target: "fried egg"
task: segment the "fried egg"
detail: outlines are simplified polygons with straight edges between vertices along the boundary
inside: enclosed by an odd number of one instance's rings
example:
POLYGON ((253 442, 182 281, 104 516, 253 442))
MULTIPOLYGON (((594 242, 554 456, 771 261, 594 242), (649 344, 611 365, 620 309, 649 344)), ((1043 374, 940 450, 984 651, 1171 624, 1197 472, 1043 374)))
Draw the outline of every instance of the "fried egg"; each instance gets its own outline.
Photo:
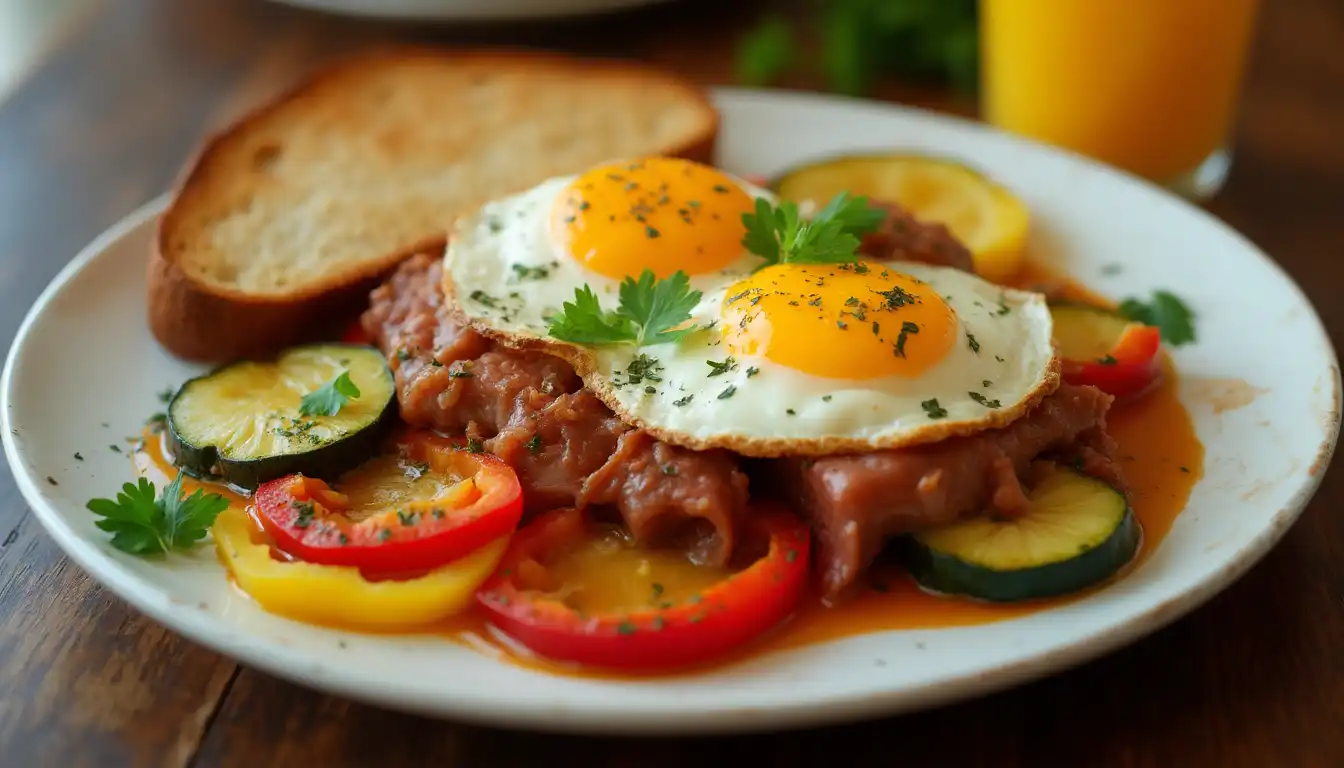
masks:
POLYGON ((770 193, 711 167, 668 157, 604 165, 579 175, 553 179, 458 219, 445 258, 445 289, 460 312, 481 332, 516 347, 543 350, 571 362, 588 386, 624 420, 672 443, 696 449, 725 448, 750 456, 815 455, 910 446, 1002 426, 1016 418, 1059 385, 1050 314, 1042 295, 1000 287, 958 270, 915 263, 863 261, 850 264, 765 264, 743 246, 743 214, 753 210, 755 198, 775 199, 770 193), (549 337, 549 320, 585 284, 597 295, 605 311, 617 309, 619 283, 648 269, 661 279, 681 270, 701 295, 688 320, 698 329, 674 343, 579 345, 549 337))

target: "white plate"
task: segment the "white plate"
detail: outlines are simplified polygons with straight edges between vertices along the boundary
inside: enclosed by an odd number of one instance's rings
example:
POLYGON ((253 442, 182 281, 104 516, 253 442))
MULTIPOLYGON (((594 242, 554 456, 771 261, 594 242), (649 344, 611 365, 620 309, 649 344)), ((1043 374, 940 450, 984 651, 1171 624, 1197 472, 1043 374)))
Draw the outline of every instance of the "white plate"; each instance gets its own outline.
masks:
POLYGON ((1058 255, 1072 274, 1117 296, 1169 287, 1198 311, 1200 343, 1176 350, 1186 401, 1206 450, 1205 474, 1167 539, 1136 573, 1090 598, 1016 620, 980 627, 878 633, 768 656, 707 674, 647 682, 609 682, 548 676, 516 668, 434 638, 371 637, 311 627, 266 614, 231 590, 210 548, 164 561, 138 559, 112 550, 83 506, 90 497, 112 494, 131 474, 127 458, 105 446, 137 431, 145 416, 161 407, 154 394, 199 370, 169 358, 152 340, 145 323, 145 260, 159 199, 122 221, 81 253, 39 298, 20 330, 3 375, 4 448, 23 493, 50 534, 79 565, 135 607, 194 640, 259 669, 317 688, 399 709, 473 721, 538 729, 601 732, 698 732, 776 728, 901 712, 989 692, 1075 664, 1129 642, 1183 615, 1237 578, 1272 546, 1301 512, 1329 462, 1338 429, 1340 379, 1332 346, 1311 306, 1290 279, 1253 245, 1206 214, 1152 187, 1087 162, 964 122, 878 104, 821 97, 726 90, 717 95, 725 117, 721 163, 738 173, 772 173, 803 160, 838 151, 900 147, 949 154, 984 169, 1018 192, 1035 212, 1034 250, 1058 255), (1221 380, 1242 380, 1261 391, 1250 405, 1217 413, 1205 392, 1221 380), (1124 272, 1107 278, 1102 266, 1123 262, 1124 272))
POLYGON ((538 19, 605 13, 664 2, 669 0, 272 0, 284 4, 339 14, 402 20, 449 20, 468 21, 538 19))

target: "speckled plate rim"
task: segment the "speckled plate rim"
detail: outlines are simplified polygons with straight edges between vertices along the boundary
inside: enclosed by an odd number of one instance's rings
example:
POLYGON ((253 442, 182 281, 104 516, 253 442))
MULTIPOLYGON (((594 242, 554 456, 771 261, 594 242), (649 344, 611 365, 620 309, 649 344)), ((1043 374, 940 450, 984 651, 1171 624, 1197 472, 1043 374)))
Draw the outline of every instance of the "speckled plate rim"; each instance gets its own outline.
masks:
MULTIPOLYGON (((969 123, 910 109, 831 97, 724 89, 717 93, 726 123, 720 153, 730 170, 772 174, 787 164, 832 152, 898 146, 962 156, 1024 195, 1034 210, 1050 211, 1050 197, 1033 194, 1033 179, 1045 179, 1061 210, 1090 194, 1118 198, 1156 228, 1129 228, 1160 245, 1175 221, 1218 247, 1221 269, 1254 278, 1254 295, 1283 313, 1284 334, 1225 339, 1220 327, 1236 322, 1203 277, 1159 253, 1134 256, 1159 284, 1190 296, 1201 315, 1201 343, 1174 355, 1182 371, 1244 374, 1267 391, 1261 401, 1310 402, 1304 429, 1258 459, 1273 467, 1269 481, 1211 465, 1168 540, 1138 572, 1093 597, 1021 619, 977 627, 879 633, 772 655, 706 675, 652 681, 606 682, 533 674, 433 638, 379 638, 317 628, 266 615, 230 591, 210 551, 157 564, 112 551, 83 508, 90 487, 103 496, 129 477, 124 457, 92 459, 51 487, 43 463, 69 449, 79 435, 58 427, 112 406, 128 427, 156 408, 148 387, 111 397, 111 403, 63 403, 64 381, 51 373, 50 324, 85 329, 114 355, 120 346, 138 350, 133 360, 179 380, 192 369, 157 353, 141 317, 90 316, 107 291, 143 292, 143 268, 130 277, 120 261, 142 266, 147 233, 167 198, 157 198, 104 233, 58 274, 28 312, 7 360, 0 386, 4 450, 22 493, 53 540, 84 570, 133 606, 175 631, 247 665, 314 688, 405 711, 507 727, 600 733, 712 733, 826 724, 921 709, 1002 689, 1097 657, 1176 620, 1234 581, 1262 557, 1294 522, 1322 480, 1338 435, 1341 384, 1333 347, 1316 313, 1291 279, 1249 242, 1208 215, 1144 183, 1092 163, 969 123), (1253 362, 1257 346, 1296 354, 1284 372, 1262 381, 1253 362), (1225 540, 1201 530, 1227 520, 1214 514, 1245 495, 1239 510, 1254 525, 1230 527, 1225 540)), ((1212 459, 1242 459, 1256 404, 1217 415, 1182 388, 1212 459)), ((1043 214, 1046 251, 1066 240, 1070 223, 1043 214)), ((1094 254, 1069 268, 1086 281, 1098 281, 1106 262, 1094 254)), ((111 366, 106 374, 110 387, 138 372, 111 366)), ((1139 290, 1141 277, 1115 289, 1139 290)))

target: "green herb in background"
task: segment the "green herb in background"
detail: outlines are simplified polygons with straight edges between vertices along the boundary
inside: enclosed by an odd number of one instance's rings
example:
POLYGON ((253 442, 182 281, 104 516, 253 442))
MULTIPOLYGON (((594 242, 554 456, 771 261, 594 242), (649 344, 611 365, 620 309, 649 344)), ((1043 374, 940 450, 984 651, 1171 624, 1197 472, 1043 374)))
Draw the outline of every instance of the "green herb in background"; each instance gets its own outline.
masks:
POLYGON ((792 29, 787 20, 778 16, 770 16, 763 20, 760 25, 746 35, 739 44, 735 63, 737 79, 744 84, 756 86, 768 85, 778 79, 794 62, 796 45, 792 29))
MULTIPOLYGON (((889 75, 946 82, 959 89, 973 92, 979 79, 977 0, 824 0, 811 19, 804 19, 801 26, 817 33, 818 54, 816 64, 832 90, 851 95, 864 95, 880 77, 889 75)), ((779 79, 799 57, 796 31, 782 17, 770 16, 741 40, 737 54, 737 75, 742 82, 753 85, 767 85, 779 79)))

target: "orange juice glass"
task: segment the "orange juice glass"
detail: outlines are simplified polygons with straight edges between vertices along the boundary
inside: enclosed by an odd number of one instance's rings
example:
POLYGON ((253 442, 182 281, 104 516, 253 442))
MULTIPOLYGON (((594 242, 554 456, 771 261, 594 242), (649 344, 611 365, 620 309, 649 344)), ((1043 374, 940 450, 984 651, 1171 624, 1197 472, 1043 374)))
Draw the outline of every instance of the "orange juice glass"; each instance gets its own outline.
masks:
POLYGON ((1227 146, 1259 0, 980 0, 983 118, 1000 128, 1080 152, 1195 197, 1211 195, 1223 182, 1230 159, 1227 146))

